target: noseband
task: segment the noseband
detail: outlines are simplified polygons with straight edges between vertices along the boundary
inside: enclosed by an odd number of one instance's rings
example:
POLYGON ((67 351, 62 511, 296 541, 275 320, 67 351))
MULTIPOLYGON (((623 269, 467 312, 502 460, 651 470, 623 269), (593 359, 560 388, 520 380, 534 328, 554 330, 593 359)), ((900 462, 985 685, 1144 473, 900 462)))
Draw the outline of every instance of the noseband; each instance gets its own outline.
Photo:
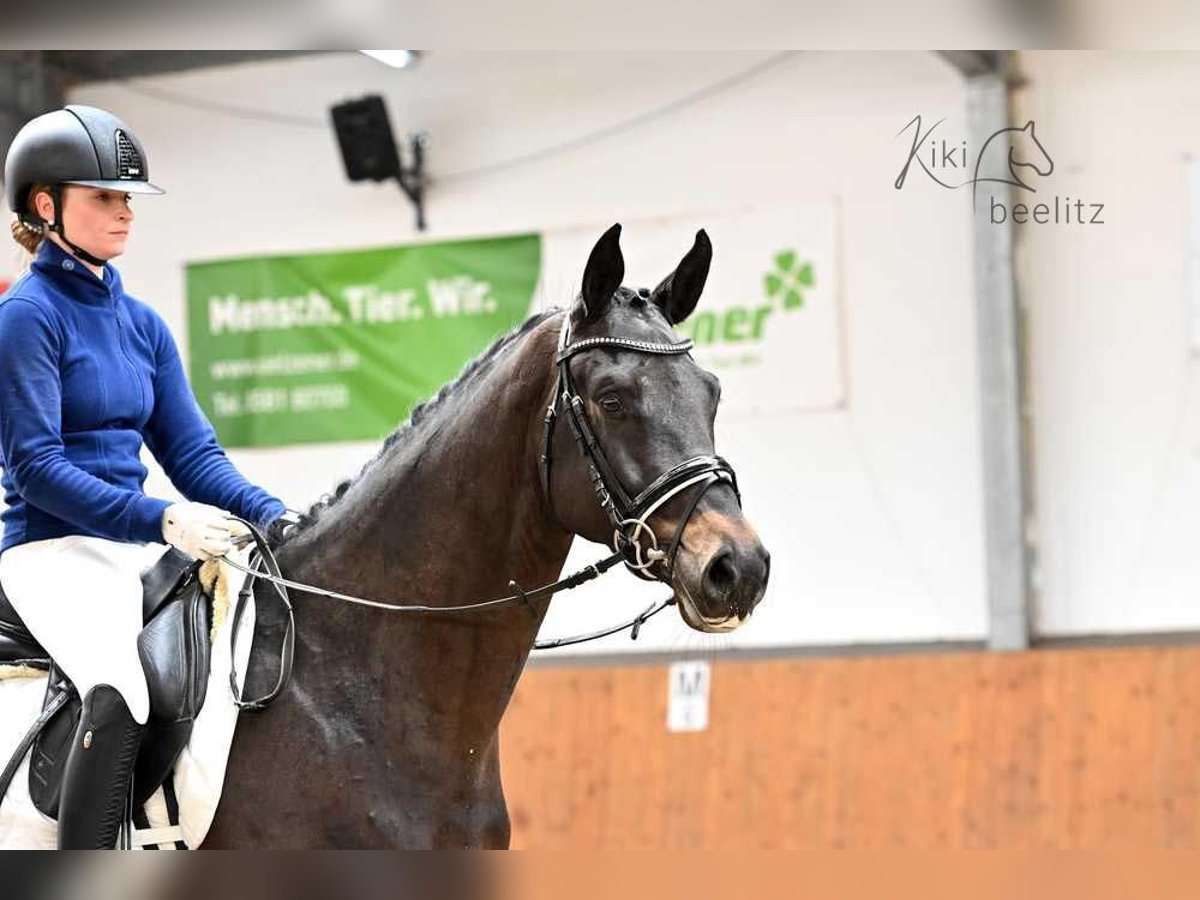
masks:
POLYGON ((610 336, 587 338, 572 343, 570 339, 570 311, 564 313, 556 355, 557 379, 544 420, 543 444, 540 460, 543 493, 552 509, 551 477, 552 443, 559 406, 564 410, 577 445, 588 467, 589 476, 598 499, 613 527, 612 550, 621 553, 627 569, 645 580, 658 580, 648 572, 656 563, 664 562, 664 580, 669 580, 684 529, 700 500, 710 487, 720 482, 730 483, 740 506, 741 500, 735 472, 727 461, 716 455, 700 455, 684 460, 661 474, 638 494, 630 495, 604 451, 588 418, 583 400, 577 392, 570 370, 570 360, 577 354, 599 348, 614 348, 654 355, 678 355, 688 353, 693 347, 692 340, 664 343, 610 336), (692 487, 696 487, 667 551, 660 550, 657 536, 646 520, 671 498, 692 487))

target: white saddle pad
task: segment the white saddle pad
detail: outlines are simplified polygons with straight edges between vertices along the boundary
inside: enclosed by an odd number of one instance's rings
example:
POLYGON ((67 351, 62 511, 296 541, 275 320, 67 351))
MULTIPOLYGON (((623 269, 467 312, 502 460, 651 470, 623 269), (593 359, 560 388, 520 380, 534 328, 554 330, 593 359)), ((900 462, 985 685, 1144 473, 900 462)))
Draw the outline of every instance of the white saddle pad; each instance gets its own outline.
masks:
MULTIPOLYGON (((177 826, 168 817, 166 800, 160 787, 144 806, 150 829, 134 829, 133 848, 156 846, 174 850, 176 840, 193 849, 202 844, 217 810, 238 713, 229 688, 231 612, 245 575, 229 566, 207 563, 200 574, 207 585, 216 576, 211 667, 205 703, 194 724, 191 740, 176 764, 173 778, 179 813, 177 826)), ((0 666, 0 770, 7 764, 19 742, 40 713, 47 682, 46 672, 0 666)), ((35 809, 28 792, 28 758, 22 764, 0 806, 0 849, 56 849, 58 824, 35 809)), ((239 681, 244 682, 254 632, 255 610, 252 596, 244 617, 237 650, 239 681)), ((247 565, 248 549, 236 553, 237 562, 247 565)))

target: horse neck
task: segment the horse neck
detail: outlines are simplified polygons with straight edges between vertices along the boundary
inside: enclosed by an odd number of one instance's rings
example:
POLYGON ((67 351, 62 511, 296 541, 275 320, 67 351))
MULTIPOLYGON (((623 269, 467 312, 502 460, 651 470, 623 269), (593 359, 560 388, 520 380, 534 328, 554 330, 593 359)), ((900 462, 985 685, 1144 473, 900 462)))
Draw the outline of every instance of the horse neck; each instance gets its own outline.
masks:
POLYGON ((538 468, 542 414, 552 388, 555 332, 540 327, 493 365, 486 375, 471 384, 462 400, 443 411, 426 444, 410 453, 411 467, 387 487, 382 506, 399 513, 420 536, 426 556, 431 556, 430 582, 456 585, 446 602, 460 602, 485 596, 496 588, 506 588, 510 578, 525 583, 559 571, 571 538, 553 522, 541 491, 538 468))
MULTIPOLYGON (((532 588, 558 577, 572 537, 554 522, 542 497, 538 474, 542 413, 552 388, 557 319, 541 322, 497 355, 487 370, 464 382, 403 439, 391 447, 306 531, 280 549, 280 565, 297 580, 383 601, 446 606, 509 594, 508 579, 532 588)), ((361 671, 365 665, 424 698, 425 709, 442 707, 441 698, 458 687, 480 700, 461 712, 472 732, 495 730, 548 606, 548 599, 534 604, 533 613, 516 605, 485 613, 419 617, 306 598, 297 603, 298 644, 296 679, 306 681, 300 660, 305 649, 321 659, 325 679, 331 666, 361 671), (318 615, 304 615, 314 602, 323 604, 318 615)))

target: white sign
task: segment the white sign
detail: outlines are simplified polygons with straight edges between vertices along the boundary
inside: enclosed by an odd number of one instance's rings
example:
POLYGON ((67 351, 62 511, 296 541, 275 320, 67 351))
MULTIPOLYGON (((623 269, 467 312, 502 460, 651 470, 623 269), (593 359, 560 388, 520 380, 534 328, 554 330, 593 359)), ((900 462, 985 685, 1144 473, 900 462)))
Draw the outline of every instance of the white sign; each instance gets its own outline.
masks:
POLYGON ((671 664, 669 671, 667 729, 671 732, 694 732, 705 731, 708 727, 711 672, 709 663, 705 661, 687 661, 671 664))
MULTIPOLYGON (((836 206, 825 204, 625 222, 620 242, 626 266, 625 285, 652 288, 671 272, 691 246, 697 229, 704 228, 713 244, 713 261, 703 294, 693 315, 675 328, 695 342, 694 359, 721 379, 723 388, 722 417, 794 411, 825 411, 842 407, 846 395, 843 372, 840 301, 835 250, 836 206)), ((575 297, 589 252, 604 228, 595 227, 544 234, 541 297, 548 305, 565 305, 575 297)))

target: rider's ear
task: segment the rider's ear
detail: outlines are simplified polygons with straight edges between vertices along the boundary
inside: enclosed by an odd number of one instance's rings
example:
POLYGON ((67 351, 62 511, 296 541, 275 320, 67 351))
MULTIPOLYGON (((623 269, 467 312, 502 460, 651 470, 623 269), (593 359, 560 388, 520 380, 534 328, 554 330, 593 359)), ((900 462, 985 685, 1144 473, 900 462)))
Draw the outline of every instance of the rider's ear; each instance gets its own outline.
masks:
POLYGON ((703 290, 708 275, 712 257, 712 247, 706 232, 702 229, 697 232, 694 244, 673 272, 664 279, 653 291, 652 300, 657 304, 671 324, 676 324, 685 320, 695 308, 703 290))
POLYGON ((606 310, 624 277, 624 260, 619 244, 621 225, 617 222, 601 236, 592 250, 584 271, 580 301, 582 308, 581 312, 584 319, 596 319, 606 310))

